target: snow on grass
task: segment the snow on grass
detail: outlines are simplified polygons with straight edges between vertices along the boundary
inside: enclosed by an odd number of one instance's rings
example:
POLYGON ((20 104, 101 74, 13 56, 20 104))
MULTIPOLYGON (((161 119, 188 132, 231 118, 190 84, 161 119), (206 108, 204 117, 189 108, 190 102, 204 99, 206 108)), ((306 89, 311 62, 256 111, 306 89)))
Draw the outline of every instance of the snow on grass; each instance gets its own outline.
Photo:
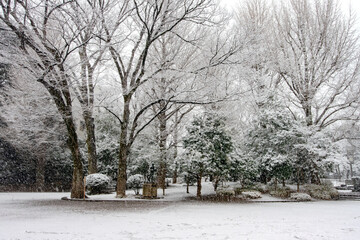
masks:
MULTIPOLYGON (((106 240, 119 239, 278 239, 311 239, 342 240, 357 239, 360 234, 360 201, 324 201, 293 203, 253 203, 249 204, 235 203, 215 203, 191 201, 165 201, 165 199, 179 200, 183 198, 184 187, 179 184, 167 189, 167 194, 163 200, 134 201, 100 202, 64 201, 58 199, 70 193, 0 193, 0 239, 62 239, 102 239, 106 240)), ((210 184, 206 184, 205 192, 213 192, 210 184)), ((192 195, 196 194, 196 187, 190 189, 192 195)), ((114 200, 114 196, 109 196, 114 200)))
MULTIPOLYGON (((357 239, 360 233, 360 212, 359 202, 345 201, 325 201, 306 203, 267 203, 247 204, 225 203, 201 203, 197 202, 183 203, 165 203, 158 202, 157 206, 150 207, 143 203, 137 203, 130 207, 126 206, 125 202, 105 203, 57 201, 29 200, 21 203, 17 202, 3 205, 2 194, 0 200, 1 213, 0 218, 0 239, 139 239, 276 239, 357 239)), ((34 199, 33 193, 29 193, 29 199, 34 199)))

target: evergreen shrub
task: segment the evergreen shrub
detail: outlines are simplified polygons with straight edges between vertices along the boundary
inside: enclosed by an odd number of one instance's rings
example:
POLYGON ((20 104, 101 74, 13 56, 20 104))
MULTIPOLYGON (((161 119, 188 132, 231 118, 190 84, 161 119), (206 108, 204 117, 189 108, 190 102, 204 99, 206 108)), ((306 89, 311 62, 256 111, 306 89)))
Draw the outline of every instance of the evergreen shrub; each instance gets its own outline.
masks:
POLYGON ((87 192, 89 195, 100 194, 110 193, 111 191, 109 190, 110 186, 110 179, 109 177, 105 175, 100 173, 95 173, 97 174, 91 174, 87 176, 86 177, 86 186, 87 192))

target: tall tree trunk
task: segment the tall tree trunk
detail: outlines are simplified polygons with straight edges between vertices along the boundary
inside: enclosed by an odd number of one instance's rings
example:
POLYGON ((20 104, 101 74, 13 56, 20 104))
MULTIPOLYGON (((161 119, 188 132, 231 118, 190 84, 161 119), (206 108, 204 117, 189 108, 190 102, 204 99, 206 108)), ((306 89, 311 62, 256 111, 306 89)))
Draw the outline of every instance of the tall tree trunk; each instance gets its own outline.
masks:
POLYGON ((178 164, 176 161, 175 166, 175 168, 173 172, 173 178, 172 183, 175 184, 177 183, 178 171, 178 164))
POLYGON ((72 188, 71 191, 71 198, 83 198, 84 196, 84 190, 83 177, 84 179, 83 168, 82 159, 78 142, 78 139, 75 126, 72 118, 67 118, 66 121, 65 119, 68 132, 68 139, 67 144, 72 154, 73 166, 72 188))
POLYGON ((41 155, 37 157, 36 164, 36 191, 41 192, 43 192, 45 189, 45 169, 46 159, 45 154, 39 154, 41 155))
POLYGON ((178 111, 176 111, 175 114, 175 122, 173 132, 173 148, 174 146, 173 158, 175 162, 175 168, 173 172, 173 182, 174 184, 177 183, 178 171, 178 163, 176 161, 178 153, 178 148, 177 150, 178 144, 178 111))
MULTIPOLYGON (((165 110, 160 113, 158 117, 159 121, 159 143, 160 155, 158 173, 158 187, 162 188, 163 192, 163 195, 165 195, 166 181, 166 141, 167 137, 166 126, 166 114, 165 110)), ((165 103, 161 103, 160 105, 160 109, 164 109, 165 107, 165 103)))
POLYGON ((80 95, 77 96, 81 104, 84 118, 87 138, 86 139, 87 150, 88 162, 88 173, 90 174, 97 173, 97 157, 95 139, 95 125, 93 116, 94 94, 94 88, 93 77, 96 64, 91 65, 90 60, 87 54, 87 42, 85 42, 79 50, 79 54, 81 61, 81 78, 80 95))
POLYGON ((308 126, 312 126, 313 124, 313 119, 311 107, 310 103, 307 102, 310 100, 308 100, 303 104, 303 108, 305 113, 305 117, 307 125, 308 126))
POLYGON ((297 171, 297 176, 296 174, 297 178, 297 192, 300 192, 300 168, 298 168, 297 171))
POLYGON ((215 176, 214 179, 214 191, 216 191, 217 190, 220 179, 220 177, 219 176, 215 176))
POLYGON ((91 115, 91 113, 84 114, 84 116, 85 124, 87 136, 86 141, 88 157, 88 173, 90 174, 97 173, 97 157, 95 139, 95 128, 94 119, 91 115))
MULTIPOLYGON (((60 90, 54 88, 42 79, 37 80, 44 85, 52 96, 66 126, 67 130, 68 139, 67 140, 67 145, 71 152, 73 164, 73 171, 71 193, 71 198, 84 198, 84 185, 83 180, 84 176, 82 158, 79 146, 77 133, 72 112, 72 101, 71 94, 69 89, 68 82, 65 77, 61 74, 60 79, 62 79, 61 83, 64 87, 60 90)), ((62 73, 66 73, 62 65, 58 66, 62 73)))
POLYGON ((200 172, 197 176, 197 197, 200 198, 201 198, 201 191, 202 187, 201 184, 202 176, 202 172, 200 172))
POLYGON ((124 96, 124 101, 123 120, 121 126, 120 142, 119 151, 119 162, 118 167, 117 186, 116 193, 117 197, 122 198, 126 197, 126 190, 127 172, 126 174, 127 167, 128 147, 128 127, 130 119, 130 103, 131 97, 129 96, 124 96))

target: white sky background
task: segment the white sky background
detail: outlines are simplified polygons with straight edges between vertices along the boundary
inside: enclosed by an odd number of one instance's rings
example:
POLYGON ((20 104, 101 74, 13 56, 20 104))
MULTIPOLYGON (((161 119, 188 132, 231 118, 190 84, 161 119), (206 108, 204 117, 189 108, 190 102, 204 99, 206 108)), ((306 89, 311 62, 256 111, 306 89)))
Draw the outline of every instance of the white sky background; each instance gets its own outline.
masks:
MULTIPOLYGON (((360 15, 360 0, 338 0, 345 12, 346 13, 350 12, 349 11, 349 7, 351 7, 351 10, 356 14, 358 19, 358 23, 359 23, 360 15)), ((231 9, 234 9, 234 7, 237 7, 238 3, 242 0, 220 0, 221 4, 222 4, 228 8, 231 12, 231 9)), ((271 3, 271 0, 270 1, 271 3)))

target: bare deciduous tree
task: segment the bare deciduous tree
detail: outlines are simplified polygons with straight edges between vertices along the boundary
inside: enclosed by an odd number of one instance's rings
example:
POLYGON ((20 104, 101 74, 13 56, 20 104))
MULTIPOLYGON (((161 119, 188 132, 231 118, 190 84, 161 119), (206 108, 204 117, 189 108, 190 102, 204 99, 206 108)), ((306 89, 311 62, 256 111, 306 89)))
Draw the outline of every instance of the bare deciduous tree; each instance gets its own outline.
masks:
POLYGON ((332 0, 321 1, 299 0, 288 0, 283 2, 275 11, 275 20, 274 57, 274 68, 289 91, 288 98, 295 107, 301 109, 308 125, 315 125, 320 128, 324 128, 340 120, 352 120, 357 119, 354 108, 358 107, 359 97, 358 83, 360 66, 360 54, 358 42, 359 38, 358 34, 355 30, 355 18, 350 14, 349 18, 342 14, 337 1, 332 0))
POLYGON ((71 79, 67 70, 66 61, 71 53, 76 50, 79 46, 74 43, 75 37, 79 32, 75 32, 69 35, 65 26, 66 18, 60 18, 65 14, 61 9, 72 1, 55 1, 46 0, 42 1, 0 1, 0 19, 16 36, 20 44, 16 50, 18 55, 7 56, 14 59, 12 63, 28 69, 31 73, 30 77, 42 84, 47 90, 51 96, 66 126, 68 138, 67 144, 72 154, 73 166, 73 173, 71 195, 72 198, 84 198, 83 183, 83 167, 74 118, 73 113, 73 102, 74 98, 71 92, 71 79))
POLYGON ((153 45, 159 38, 168 34, 186 21, 200 24, 204 24, 208 21, 209 11, 212 5, 211 1, 204 0, 188 1, 182 1, 182 2, 165 0, 157 1, 137 1, 135 0, 128 3, 123 11, 131 12, 130 17, 125 20, 118 18, 113 25, 109 25, 108 22, 104 21, 107 31, 106 41, 108 42, 111 56, 115 65, 121 85, 122 95, 122 113, 117 117, 121 124, 119 166, 116 192, 118 197, 125 197, 127 159, 132 144, 137 136, 151 121, 157 117, 157 114, 142 126, 138 127, 140 117, 155 104, 165 104, 165 106, 169 103, 169 99, 159 99, 146 105, 138 113, 132 113, 131 108, 131 101, 133 100, 135 92, 144 84, 156 75, 165 70, 168 66, 160 66, 153 71, 148 68, 148 60, 149 52, 153 45))

